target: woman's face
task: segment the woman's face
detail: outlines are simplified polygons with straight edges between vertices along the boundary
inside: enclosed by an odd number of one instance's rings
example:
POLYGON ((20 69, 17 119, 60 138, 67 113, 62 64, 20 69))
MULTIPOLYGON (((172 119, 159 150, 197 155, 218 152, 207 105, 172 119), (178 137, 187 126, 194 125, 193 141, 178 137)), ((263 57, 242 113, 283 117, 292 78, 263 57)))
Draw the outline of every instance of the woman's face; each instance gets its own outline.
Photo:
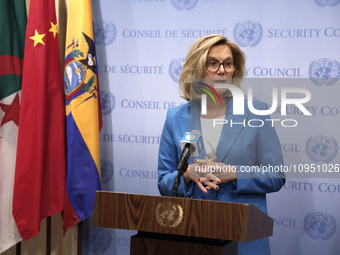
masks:
POLYGON ((207 67, 210 66, 210 72, 206 67, 204 74, 204 78, 208 78, 210 81, 210 78, 213 83, 231 83, 231 80, 233 76, 234 71, 234 65, 232 53, 230 49, 227 45, 216 45, 211 48, 208 54, 207 59, 207 67), (215 72, 211 71, 212 70, 214 70, 214 66, 216 69, 219 64, 218 68, 215 72))

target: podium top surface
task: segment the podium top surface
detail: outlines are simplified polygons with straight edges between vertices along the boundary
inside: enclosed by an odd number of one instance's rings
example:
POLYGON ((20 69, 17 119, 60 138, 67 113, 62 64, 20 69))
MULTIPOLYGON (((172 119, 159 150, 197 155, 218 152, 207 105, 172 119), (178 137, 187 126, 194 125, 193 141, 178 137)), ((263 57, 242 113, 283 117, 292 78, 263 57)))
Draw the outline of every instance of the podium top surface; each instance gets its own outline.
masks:
POLYGON ((241 241, 245 242, 271 236, 273 232, 273 220, 254 205, 237 203, 193 199, 143 195, 102 191, 96 191, 93 225, 98 227, 115 228, 157 233, 189 236, 194 237, 241 241))

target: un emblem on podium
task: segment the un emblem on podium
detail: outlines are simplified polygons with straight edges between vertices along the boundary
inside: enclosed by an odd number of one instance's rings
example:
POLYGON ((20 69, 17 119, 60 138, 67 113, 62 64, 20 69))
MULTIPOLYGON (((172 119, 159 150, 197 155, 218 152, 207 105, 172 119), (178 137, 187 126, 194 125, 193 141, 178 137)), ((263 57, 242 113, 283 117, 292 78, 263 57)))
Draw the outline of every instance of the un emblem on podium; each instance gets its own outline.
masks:
POLYGON ((167 202, 163 203, 159 203, 156 208, 155 211, 156 219, 160 226, 166 227, 170 227, 174 228, 178 226, 181 222, 183 218, 183 210, 181 206, 177 204, 170 202, 167 202))

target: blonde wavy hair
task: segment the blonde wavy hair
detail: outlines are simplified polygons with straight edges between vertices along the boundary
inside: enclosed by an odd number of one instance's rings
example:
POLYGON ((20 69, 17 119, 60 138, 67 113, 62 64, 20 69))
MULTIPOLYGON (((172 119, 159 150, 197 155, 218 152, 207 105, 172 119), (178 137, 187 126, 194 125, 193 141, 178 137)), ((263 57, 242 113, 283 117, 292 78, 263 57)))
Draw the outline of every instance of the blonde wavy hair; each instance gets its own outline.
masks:
MULTIPOLYGON (((239 87, 242 79, 245 75, 245 56, 243 52, 235 43, 230 41, 225 37, 219 34, 213 34, 203 37, 194 43, 190 48, 184 63, 182 71, 180 75, 179 82, 179 86, 183 94, 182 97, 189 101, 191 100, 190 95, 190 85, 192 81, 196 79, 203 78, 204 73, 206 68, 206 62, 208 54, 210 50, 213 46, 220 45, 227 45, 230 49, 232 53, 234 62, 236 63, 235 70, 233 76, 233 84, 239 87)), ((227 96, 231 96, 231 92, 230 94, 227 96)))

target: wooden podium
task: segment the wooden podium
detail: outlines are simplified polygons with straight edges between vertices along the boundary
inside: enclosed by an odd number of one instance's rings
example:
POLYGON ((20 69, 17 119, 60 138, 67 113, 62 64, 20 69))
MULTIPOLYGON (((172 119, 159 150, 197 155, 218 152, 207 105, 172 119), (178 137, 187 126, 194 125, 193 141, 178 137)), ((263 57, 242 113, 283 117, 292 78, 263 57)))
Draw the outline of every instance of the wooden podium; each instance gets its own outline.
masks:
POLYGON ((101 191, 96 191, 93 225, 97 227, 114 228, 133 230, 137 230, 138 234, 131 237, 131 243, 130 254, 134 255, 139 254, 163 254, 237 254, 237 241, 246 242, 271 236, 273 232, 273 220, 254 205, 247 204, 169 197, 141 195, 101 191))

